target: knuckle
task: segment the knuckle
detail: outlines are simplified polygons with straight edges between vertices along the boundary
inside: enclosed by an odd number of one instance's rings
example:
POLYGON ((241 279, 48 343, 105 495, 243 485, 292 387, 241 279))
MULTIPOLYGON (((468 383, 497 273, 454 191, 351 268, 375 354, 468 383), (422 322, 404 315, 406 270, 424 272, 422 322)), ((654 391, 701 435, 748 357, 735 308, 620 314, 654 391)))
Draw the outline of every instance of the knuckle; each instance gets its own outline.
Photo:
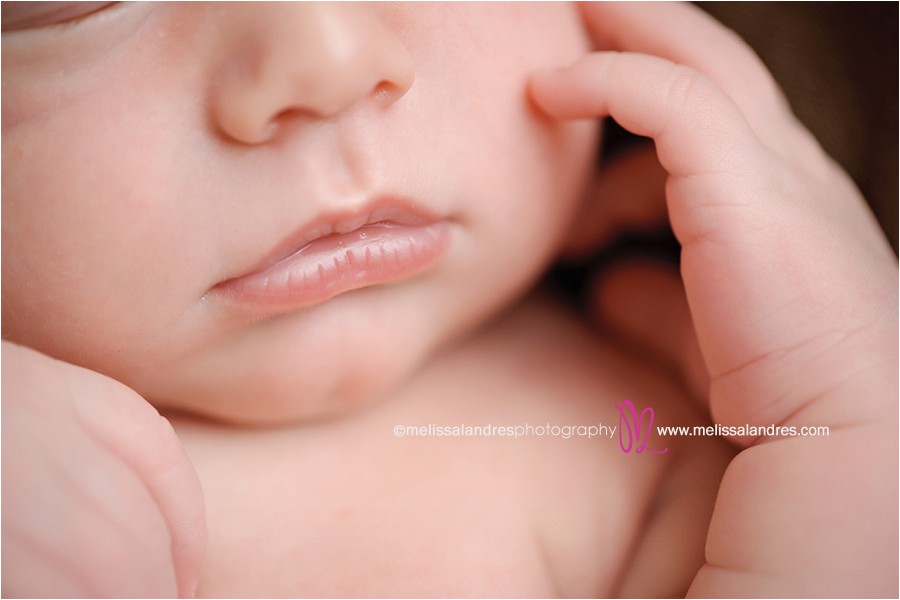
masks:
POLYGON ((699 103, 708 103, 711 98, 714 86, 706 76, 695 70, 681 64, 672 64, 663 88, 666 105, 670 112, 694 112, 699 103))

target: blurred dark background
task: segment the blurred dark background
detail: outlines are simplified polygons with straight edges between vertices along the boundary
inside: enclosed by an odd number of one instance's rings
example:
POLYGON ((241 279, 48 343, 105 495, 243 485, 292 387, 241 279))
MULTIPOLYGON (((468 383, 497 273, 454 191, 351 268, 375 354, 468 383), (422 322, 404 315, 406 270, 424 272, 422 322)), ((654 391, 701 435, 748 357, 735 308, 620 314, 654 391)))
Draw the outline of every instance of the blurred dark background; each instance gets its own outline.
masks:
POLYGON ((854 179, 875 212, 896 252, 898 243, 898 78, 898 2, 696 2, 698 6, 741 35, 767 65, 785 92, 796 114, 816 136, 829 154, 837 160, 854 179))

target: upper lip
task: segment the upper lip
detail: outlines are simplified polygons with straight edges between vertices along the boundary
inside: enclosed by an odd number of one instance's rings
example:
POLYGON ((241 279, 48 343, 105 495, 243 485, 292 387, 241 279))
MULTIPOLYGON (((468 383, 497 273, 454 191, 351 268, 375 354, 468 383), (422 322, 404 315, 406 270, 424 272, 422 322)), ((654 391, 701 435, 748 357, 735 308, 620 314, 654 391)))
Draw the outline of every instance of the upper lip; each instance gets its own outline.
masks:
POLYGON ((277 243, 251 267, 242 273, 228 278, 226 282, 260 272, 294 255, 315 240, 334 234, 348 233, 368 225, 379 223, 410 226, 426 225, 440 220, 434 214, 406 198, 389 196, 376 199, 355 210, 327 212, 320 215, 290 233, 277 243))

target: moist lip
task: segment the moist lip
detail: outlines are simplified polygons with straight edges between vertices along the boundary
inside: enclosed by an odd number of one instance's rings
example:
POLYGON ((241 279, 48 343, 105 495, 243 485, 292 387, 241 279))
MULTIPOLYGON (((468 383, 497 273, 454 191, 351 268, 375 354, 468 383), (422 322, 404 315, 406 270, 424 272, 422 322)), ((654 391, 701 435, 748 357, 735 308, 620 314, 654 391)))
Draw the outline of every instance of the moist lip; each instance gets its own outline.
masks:
POLYGON ((236 304, 268 313, 279 313, 314 305, 351 290, 408 279, 435 266, 445 254, 450 244, 450 223, 396 202, 388 201, 376 204, 355 213, 324 215, 286 238, 246 273, 221 282, 212 288, 213 292, 236 304))

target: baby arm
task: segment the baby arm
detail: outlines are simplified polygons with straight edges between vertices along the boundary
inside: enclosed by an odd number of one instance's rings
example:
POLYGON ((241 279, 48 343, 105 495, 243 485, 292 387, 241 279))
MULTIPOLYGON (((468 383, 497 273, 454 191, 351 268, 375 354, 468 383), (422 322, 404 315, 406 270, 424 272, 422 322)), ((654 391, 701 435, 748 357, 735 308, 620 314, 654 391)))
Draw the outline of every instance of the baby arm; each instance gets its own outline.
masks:
POLYGON ((703 373, 692 377, 696 388, 706 391, 713 420, 726 425, 828 425, 829 438, 766 438, 742 441, 744 448, 731 463, 721 485, 707 539, 706 562, 695 578, 689 593, 696 596, 874 596, 897 595, 897 263, 858 191, 790 112, 773 80, 748 48, 727 30, 688 5, 583 5, 585 21, 599 47, 618 50, 592 53, 571 67, 535 77, 530 88, 535 101, 551 118, 573 119, 611 116, 628 131, 652 138, 666 178, 664 197, 672 229, 682 245, 681 276, 688 305, 682 314, 687 324, 668 346, 699 349, 703 373))
POLYGON ((55 360, 35 351, 4 341, 2 369, 3 596, 40 597, 161 597, 192 596, 205 549, 206 537, 203 502, 198 479, 170 425, 146 401, 118 382, 82 368, 55 360))

